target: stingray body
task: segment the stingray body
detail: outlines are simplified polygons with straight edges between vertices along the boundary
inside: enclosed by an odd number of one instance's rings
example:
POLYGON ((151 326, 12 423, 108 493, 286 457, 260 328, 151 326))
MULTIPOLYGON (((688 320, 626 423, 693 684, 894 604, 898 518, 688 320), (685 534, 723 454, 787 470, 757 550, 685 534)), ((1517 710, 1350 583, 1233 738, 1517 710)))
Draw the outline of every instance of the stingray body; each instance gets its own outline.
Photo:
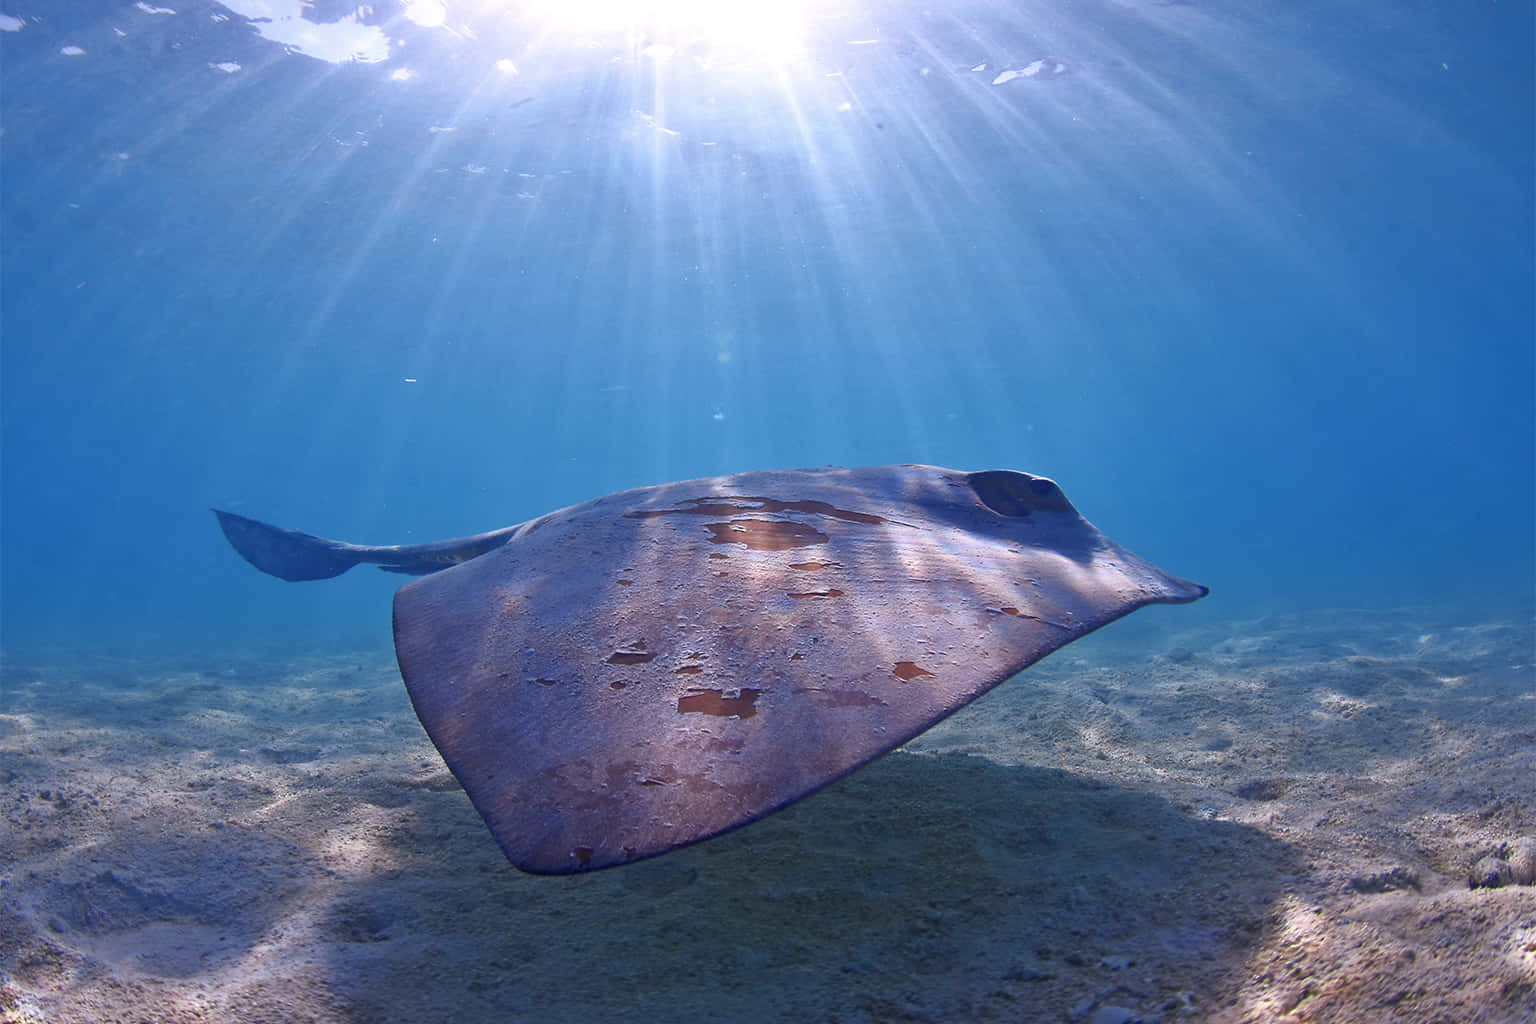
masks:
POLYGON ((371 547, 334 542, 218 511, 226 537, 251 564, 287 580, 325 578, 362 562, 420 575, 394 597, 394 635, 400 668, 419 719, 513 864, 534 873, 563 873, 631 862, 718 834, 781 808, 889 751, 1045 655, 1144 604, 1192 602, 1208 589, 1166 573, 1112 542, 1080 516, 1052 480, 1021 473, 898 466, 750 473, 655 486, 607 496, 493 533, 421 546, 371 547))

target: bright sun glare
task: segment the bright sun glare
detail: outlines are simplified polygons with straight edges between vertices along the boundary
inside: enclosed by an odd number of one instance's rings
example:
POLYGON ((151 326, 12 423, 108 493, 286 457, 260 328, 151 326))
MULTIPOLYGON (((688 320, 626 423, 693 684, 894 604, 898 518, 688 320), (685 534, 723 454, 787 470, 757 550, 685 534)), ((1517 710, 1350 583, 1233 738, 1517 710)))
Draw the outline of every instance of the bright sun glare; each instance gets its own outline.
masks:
POLYGON ((791 55, 801 47, 801 30, 806 12, 818 0, 526 0, 527 9, 536 13, 552 31, 573 35, 600 35, 615 32, 636 31, 701 40, 715 46, 748 49, 768 57, 783 58, 791 55))

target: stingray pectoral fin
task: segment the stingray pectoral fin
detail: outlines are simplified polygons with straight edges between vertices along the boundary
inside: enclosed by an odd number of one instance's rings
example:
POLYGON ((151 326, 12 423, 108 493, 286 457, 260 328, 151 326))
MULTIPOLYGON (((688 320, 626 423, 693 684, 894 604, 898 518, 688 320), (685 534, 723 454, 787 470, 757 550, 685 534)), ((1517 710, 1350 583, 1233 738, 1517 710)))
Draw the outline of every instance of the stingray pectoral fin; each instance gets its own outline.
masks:
POLYGON ((226 539, 244 559, 261 571, 288 581, 314 580, 335 577, 362 562, 369 561, 369 549, 278 527, 222 510, 213 509, 226 539))

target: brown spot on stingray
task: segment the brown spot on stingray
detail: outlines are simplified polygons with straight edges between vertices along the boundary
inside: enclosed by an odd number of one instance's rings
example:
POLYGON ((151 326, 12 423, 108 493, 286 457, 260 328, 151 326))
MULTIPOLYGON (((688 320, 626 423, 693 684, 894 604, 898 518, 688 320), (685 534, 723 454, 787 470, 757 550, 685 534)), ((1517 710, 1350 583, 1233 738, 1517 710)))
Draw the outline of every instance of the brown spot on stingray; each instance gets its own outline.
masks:
POLYGON ((829 540, 828 536, 815 528, 801 523, 770 520, 738 519, 727 522, 706 524, 706 528, 711 534, 711 544, 740 544, 752 550, 777 551, 820 544, 829 540))
POLYGON ((622 586, 632 586, 632 581, 625 579, 619 579, 615 581, 617 585, 622 586))
POLYGON ((694 691, 678 698, 678 713, 699 713, 721 717, 737 717, 743 720, 756 715, 755 702, 763 691, 759 689, 742 688, 737 697, 726 697, 723 690, 708 690, 694 691))
POLYGON ((790 568, 801 571, 818 571, 830 568, 841 568, 841 564, 836 562, 824 562, 810 561, 812 562, 791 563, 790 568))
POLYGON ((702 667, 695 665, 687 665, 674 670, 674 674, 681 675, 685 675, 698 674, 702 672, 702 667))
POLYGON ((896 663, 893 670, 893 675, 905 683, 922 677, 934 677, 935 674, 910 661, 902 661, 896 663))

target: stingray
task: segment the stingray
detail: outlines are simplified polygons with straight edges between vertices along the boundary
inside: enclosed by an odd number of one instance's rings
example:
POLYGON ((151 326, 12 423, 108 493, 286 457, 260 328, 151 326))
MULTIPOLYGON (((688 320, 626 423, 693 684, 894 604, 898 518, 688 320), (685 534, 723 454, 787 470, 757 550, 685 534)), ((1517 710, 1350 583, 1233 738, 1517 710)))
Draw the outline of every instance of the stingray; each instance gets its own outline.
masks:
POLYGON ((395 594, 393 624, 398 664, 418 718, 510 861, 524 871, 553 874, 622 865, 717 835, 785 807, 900 745, 1054 650, 1146 604, 1196 601, 1209 589, 1166 573, 1113 542, 1084 519, 1052 480, 1015 471, 961 472, 924 465, 745 473, 642 488, 603 497, 494 532, 422 545, 375 547, 337 542, 214 510, 227 539, 254 567, 285 580, 328 579, 362 562, 420 577, 395 594))

